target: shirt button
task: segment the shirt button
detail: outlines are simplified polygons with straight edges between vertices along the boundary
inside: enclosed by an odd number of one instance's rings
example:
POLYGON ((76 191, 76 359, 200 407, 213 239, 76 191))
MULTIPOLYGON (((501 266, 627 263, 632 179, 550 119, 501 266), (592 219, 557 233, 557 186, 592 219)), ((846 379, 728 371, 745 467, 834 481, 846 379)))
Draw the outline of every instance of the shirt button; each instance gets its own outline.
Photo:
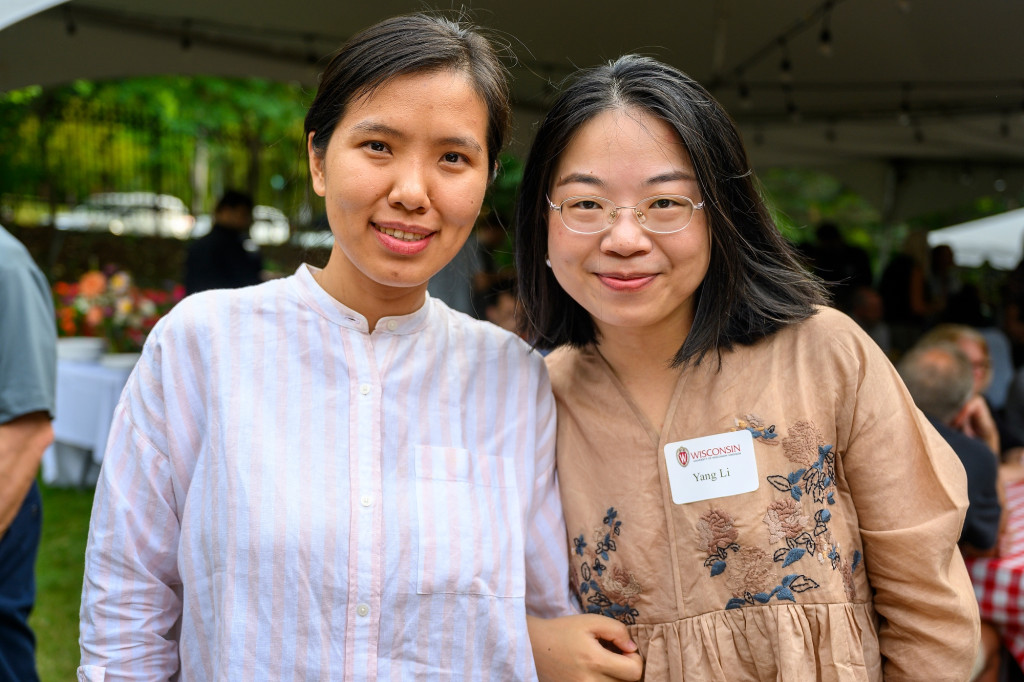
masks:
POLYGON ((397 328, 398 324, 396 321, 392 320, 387 322, 386 327, 389 331, 393 331, 397 328))
POLYGON ((372 497, 369 495, 364 495, 360 498, 360 502, 362 506, 367 507, 371 506, 372 502, 372 497))
POLYGON ((370 610, 369 606, 366 604, 359 604, 356 608, 357 614, 361 617, 365 617, 369 614, 370 610))
POLYGON ((360 393, 363 395, 367 395, 369 394, 371 390, 371 386, 368 384, 362 384, 359 388, 360 393))

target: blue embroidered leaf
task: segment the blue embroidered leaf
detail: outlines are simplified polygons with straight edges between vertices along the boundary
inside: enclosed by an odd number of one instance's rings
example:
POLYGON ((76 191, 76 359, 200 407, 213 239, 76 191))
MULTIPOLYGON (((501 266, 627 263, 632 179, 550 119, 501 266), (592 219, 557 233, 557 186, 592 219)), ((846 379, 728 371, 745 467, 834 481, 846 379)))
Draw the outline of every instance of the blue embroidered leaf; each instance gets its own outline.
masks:
POLYGON ((804 475, 805 469, 801 469, 794 472, 791 472, 788 476, 788 482, 792 485, 796 484, 804 475))
POLYGON ((778 600, 787 600, 795 602, 795 598, 791 590, 787 588, 780 588, 775 594, 778 600))
POLYGON ((789 549, 784 547, 776 550, 773 556, 773 561, 778 562, 783 560, 788 553, 789 549))
POLYGON ((862 556, 859 550, 855 550, 853 554, 853 560, 851 566, 851 571, 855 570, 859 564, 861 560, 862 556))
POLYGON ((832 481, 831 477, 830 477, 826 475, 823 479, 822 481, 822 485, 826 487, 830 486, 832 481))
POLYGON ((813 580, 802 575, 799 575, 797 580, 793 581, 788 587, 793 591, 799 593, 819 587, 819 584, 813 580))
POLYGON ((818 518, 821 522, 826 523, 831 520, 831 512, 826 509, 821 509, 817 514, 818 518))
POLYGON ((735 609, 743 607, 746 603, 745 599, 735 597, 730 599, 727 603, 725 610, 735 609))
POLYGON ((789 550, 782 565, 784 567, 788 566, 802 558, 806 552, 805 548, 797 547, 789 550))
POLYGON ((588 613, 596 614, 600 615, 602 610, 599 606, 593 605, 589 605, 586 609, 588 613))
POLYGON ((819 453, 823 456, 828 455, 831 451, 833 446, 830 444, 823 446, 819 446, 819 453))
POLYGON ((792 496, 795 500, 800 501, 802 493, 801 489, 797 486, 793 486, 790 491, 792 496))
POLYGON ((761 592, 753 595, 753 599, 760 603, 767 603, 770 599, 772 595, 768 593, 761 592))
POLYGON ((780 475, 767 476, 767 481, 778 490, 784 492, 789 492, 792 486, 788 478, 780 475))
POLYGON ((583 594, 588 594, 589 592, 589 582, 585 582, 580 585, 580 592, 583 594))
POLYGON ((719 561, 714 562, 711 567, 710 573, 710 577, 716 576, 722 573, 726 569, 727 565, 725 561, 719 561))
POLYGON ((784 577, 781 583, 782 587, 789 588, 796 579, 800 577, 800 574, 791 574, 784 577))
POLYGON ((835 504, 834 495, 834 493, 830 492, 827 497, 828 504, 835 504))
POLYGON ((600 587, 596 581, 592 580, 591 579, 590 584, 591 588, 596 592, 600 592, 600 587))
POLYGON ((577 538, 574 538, 574 544, 576 553, 581 556, 583 555, 583 551, 587 544, 584 539, 584 535, 580 534, 577 538))

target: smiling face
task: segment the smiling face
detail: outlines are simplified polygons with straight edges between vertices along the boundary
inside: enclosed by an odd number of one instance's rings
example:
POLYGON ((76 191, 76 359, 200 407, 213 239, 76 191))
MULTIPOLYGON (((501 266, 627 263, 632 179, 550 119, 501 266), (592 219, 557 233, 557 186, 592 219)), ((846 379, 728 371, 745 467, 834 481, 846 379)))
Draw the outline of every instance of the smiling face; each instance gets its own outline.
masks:
POLYGON ((353 99, 336 125, 324 154, 317 154, 308 140, 313 189, 325 199, 327 216, 336 241, 320 280, 322 286, 341 302, 367 317, 372 327, 381 316, 404 314, 414 311, 424 299, 428 279, 450 261, 464 244, 480 211, 489 176, 487 145, 488 108, 465 73, 446 71, 400 75, 374 91, 371 96, 353 99))
MULTIPOLYGON (((672 234, 653 234, 642 229, 631 210, 621 210, 610 229, 595 235, 576 234, 565 228, 557 212, 551 210, 548 220, 548 251, 553 274, 563 289, 591 315, 603 339, 624 330, 658 334, 678 347, 688 332, 695 313, 695 292, 707 273, 710 257, 710 238, 706 210, 696 210, 687 228, 672 234)), ((631 206, 648 197, 661 194, 683 195, 700 204, 702 198, 690 158, 677 134, 664 120, 635 109, 614 109, 600 113, 580 128, 559 160, 549 191, 550 200, 556 204, 573 195, 598 195, 620 206, 631 206)))

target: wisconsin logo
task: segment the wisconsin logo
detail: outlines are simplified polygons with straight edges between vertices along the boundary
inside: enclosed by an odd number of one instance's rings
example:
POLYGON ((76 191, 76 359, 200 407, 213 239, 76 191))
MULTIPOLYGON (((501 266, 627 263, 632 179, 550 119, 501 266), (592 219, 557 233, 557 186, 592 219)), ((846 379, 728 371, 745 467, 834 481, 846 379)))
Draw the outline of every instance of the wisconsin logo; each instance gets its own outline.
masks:
POLYGON ((676 454, 677 459, 682 467, 686 467, 688 463, 690 455, 689 450, 684 446, 682 446, 677 449, 676 454))

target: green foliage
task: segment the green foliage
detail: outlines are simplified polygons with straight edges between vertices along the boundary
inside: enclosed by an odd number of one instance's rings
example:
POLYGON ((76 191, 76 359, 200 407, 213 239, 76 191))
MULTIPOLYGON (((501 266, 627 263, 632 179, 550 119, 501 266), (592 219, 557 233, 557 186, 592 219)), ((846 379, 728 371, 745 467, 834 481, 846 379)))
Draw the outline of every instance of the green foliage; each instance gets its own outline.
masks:
POLYGON ((208 211, 222 190, 232 186, 253 192, 258 203, 275 205, 294 215, 305 200, 306 177, 302 126, 307 96, 299 85, 260 80, 210 77, 157 76, 105 82, 78 81, 52 89, 33 87, 0 94, 0 187, 10 203, 10 197, 47 197, 59 204, 73 204, 98 191, 156 191, 175 194, 199 210, 208 211), (202 196, 193 196, 193 178, 209 177, 202 196))

